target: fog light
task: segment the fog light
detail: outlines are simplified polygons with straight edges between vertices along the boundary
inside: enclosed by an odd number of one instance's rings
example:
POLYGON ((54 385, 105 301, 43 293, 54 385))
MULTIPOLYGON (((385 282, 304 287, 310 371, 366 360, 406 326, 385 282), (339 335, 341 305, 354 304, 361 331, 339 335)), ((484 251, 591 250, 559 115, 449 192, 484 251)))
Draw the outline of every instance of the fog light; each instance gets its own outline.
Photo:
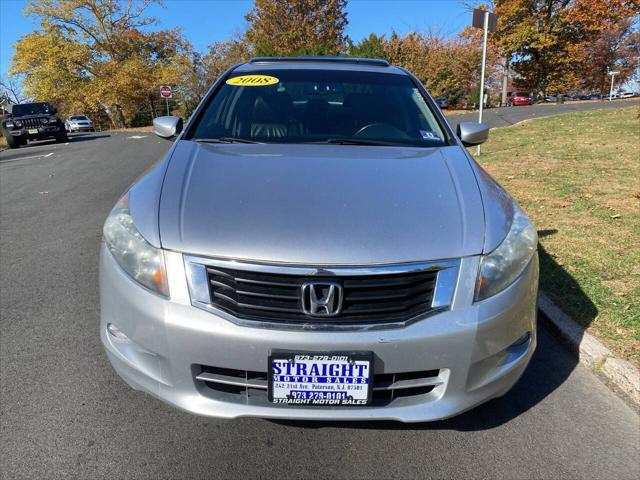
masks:
POLYGON ((112 323, 108 323, 107 325, 107 329, 110 334, 114 337, 119 340, 128 340, 128 337, 122 332, 113 324, 112 323))

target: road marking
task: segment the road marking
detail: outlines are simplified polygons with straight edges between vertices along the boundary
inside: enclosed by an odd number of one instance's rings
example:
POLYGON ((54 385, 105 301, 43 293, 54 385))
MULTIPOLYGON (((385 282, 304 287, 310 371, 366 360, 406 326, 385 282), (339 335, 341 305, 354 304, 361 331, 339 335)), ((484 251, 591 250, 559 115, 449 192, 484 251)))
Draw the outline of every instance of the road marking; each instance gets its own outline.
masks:
POLYGON ((145 135, 132 135, 134 136, 130 136, 127 138, 132 139, 140 139, 148 137, 145 135))
POLYGON ((47 158, 51 156, 55 152, 49 152, 51 153, 22 157, 4 160, 0 160, 0 163, 6 163, 23 160, 29 159, 40 158, 47 158))

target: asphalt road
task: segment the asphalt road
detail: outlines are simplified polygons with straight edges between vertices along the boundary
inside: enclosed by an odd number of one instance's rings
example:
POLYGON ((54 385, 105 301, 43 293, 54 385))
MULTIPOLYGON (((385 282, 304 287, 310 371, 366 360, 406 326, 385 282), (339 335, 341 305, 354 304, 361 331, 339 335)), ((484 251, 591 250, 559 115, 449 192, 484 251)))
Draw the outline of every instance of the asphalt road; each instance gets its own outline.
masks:
POLYGON ((170 146, 150 134, 111 133, 73 137, 68 145, 42 144, 0 153, 0 475, 4 479, 35 478, 308 478, 312 477, 355 478, 639 478, 640 430, 639 417, 575 360, 544 329, 540 330, 540 345, 524 377, 509 394, 451 420, 421 425, 386 423, 293 423, 249 419, 222 421, 196 417, 174 409, 149 396, 129 389, 111 369, 99 341, 98 254, 102 222, 120 194, 170 146))
MULTIPOLYGON (((640 99, 635 98, 631 99, 623 99, 611 101, 586 101, 561 105, 551 104, 540 104, 529 106, 521 106, 494 108, 484 110, 483 115, 483 122, 492 128, 512 125, 524 120, 554 115, 561 113, 599 109, 606 108, 616 108, 635 105, 640 105, 640 99)), ((447 118, 454 127, 459 123, 469 121, 474 122, 478 122, 478 112, 470 113, 449 115, 447 118)))

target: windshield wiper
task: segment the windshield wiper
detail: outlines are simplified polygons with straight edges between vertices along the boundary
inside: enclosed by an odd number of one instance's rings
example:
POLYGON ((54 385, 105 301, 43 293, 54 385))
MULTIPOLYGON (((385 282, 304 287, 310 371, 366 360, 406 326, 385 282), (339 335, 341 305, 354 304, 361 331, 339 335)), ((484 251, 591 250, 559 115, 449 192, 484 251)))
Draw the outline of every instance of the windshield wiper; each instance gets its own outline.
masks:
POLYGON ((312 142, 315 143, 338 144, 343 145, 359 145, 382 146, 407 146, 407 144, 396 142, 383 141, 358 138, 330 138, 323 141, 316 142, 312 142))
POLYGON ((220 137, 218 138, 202 138, 192 139, 196 142, 207 143, 236 143, 255 144, 259 144, 263 142, 254 141, 247 139, 231 137, 220 137))

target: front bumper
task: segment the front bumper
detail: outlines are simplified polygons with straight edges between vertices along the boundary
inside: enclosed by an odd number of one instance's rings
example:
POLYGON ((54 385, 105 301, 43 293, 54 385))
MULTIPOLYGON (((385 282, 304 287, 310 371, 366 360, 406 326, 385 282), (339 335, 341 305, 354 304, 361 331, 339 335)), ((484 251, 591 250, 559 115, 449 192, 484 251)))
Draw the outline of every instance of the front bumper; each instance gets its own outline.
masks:
POLYGON ((69 125, 68 129, 70 133, 71 132, 86 132, 95 130, 93 125, 69 125))
POLYGON ((11 130, 7 130, 11 136, 18 138, 32 140, 38 140, 50 138, 58 136, 59 134, 65 130, 57 125, 53 125, 51 126, 43 126, 31 129, 24 128, 11 130))
POLYGON ((478 257, 462 259, 456 292, 451 310, 424 319, 402 328, 354 331, 316 331, 267 329, 237 325, 214 314, 191 306, 185 278, 182 255, 167 251, 167 266, 172 300, 166 300, 140 287, 123 272, 103 244, 100 259, 101 323, 100 335, 110 361, 120 376, 133 388, 147 392, 174 406, 199 415, 228 418, 245 416, 288 419, 339 420, 396 420, 404 422, 430 421, 451 417, 508 391, 522 375, 536 347, 536 303, 538 276, 538 261, 536 256, 515 283, 499 294, 482 302, 473 304, 473 293, 478 263, 478 257), (437 370, 440 382, 430 393, 394 399, 384 406, 360 407, 302 407, 273 405, 264 400, 218 394, 194 378, 197 365, 253 372, 266 372, 268 354, 275 349, 295 351, 372 351, 374 355, 374 373, 380 374, 437 370), (106 330, 110 322, 129 338, 121 341, 106 330))

